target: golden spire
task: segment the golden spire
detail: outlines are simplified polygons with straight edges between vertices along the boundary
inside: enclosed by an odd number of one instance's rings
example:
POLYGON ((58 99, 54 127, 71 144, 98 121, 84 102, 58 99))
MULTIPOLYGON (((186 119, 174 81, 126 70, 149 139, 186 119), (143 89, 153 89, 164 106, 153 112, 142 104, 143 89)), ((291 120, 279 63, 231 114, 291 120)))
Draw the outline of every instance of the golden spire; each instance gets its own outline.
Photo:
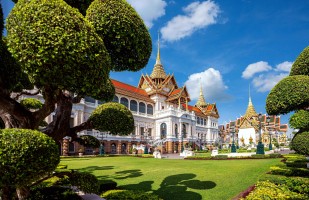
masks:
POLYGON ((248 118, 254 117, 258 115, 256 112, 251 99, 250 90, 250 85, 249 88, 249 101, 247 109, 245 114, 244 117, 250 117, 248 118))
POLYGON ((207 105, 204 98, 202 87, 201 80, 200 82, 200 93, 198 101, 197 100, 196 106, 201 106, 199 107, 207 106, 207 105))
POLYGON ((166 74, 163 67, 161 63, 160 56, 160 43, 159 32, 158 35, 158 50, 157 55, 156 62, 154 66, 153 70, 150 76, 150 77, 154 79, 155 78, 160 78, 164 79, 166 78, 166 74))

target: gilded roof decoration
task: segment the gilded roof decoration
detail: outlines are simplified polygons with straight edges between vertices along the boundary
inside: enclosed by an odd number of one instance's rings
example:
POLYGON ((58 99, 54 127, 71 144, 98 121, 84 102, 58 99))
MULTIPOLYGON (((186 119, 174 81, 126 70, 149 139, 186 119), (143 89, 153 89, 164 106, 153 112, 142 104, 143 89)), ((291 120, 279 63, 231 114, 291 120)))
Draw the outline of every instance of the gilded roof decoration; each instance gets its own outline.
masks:
POLYGON ((206 107, 207 105, 207 104, 204 98, 202 87, 202 84, 200 87, 200 94, 198 100, 196 104, 196 106, 202 107, 206 107))

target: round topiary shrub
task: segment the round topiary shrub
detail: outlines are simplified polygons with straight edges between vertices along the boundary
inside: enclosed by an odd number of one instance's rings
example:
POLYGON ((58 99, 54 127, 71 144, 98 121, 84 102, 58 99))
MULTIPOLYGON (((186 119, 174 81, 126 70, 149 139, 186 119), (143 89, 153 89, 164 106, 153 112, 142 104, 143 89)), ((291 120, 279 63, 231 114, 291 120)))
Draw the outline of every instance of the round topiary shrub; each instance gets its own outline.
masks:
POLYGON ((58 147, 54 140, 48 136, 40 132, 35 130, 21 129, 4 129, 0 131, 0 185, 10 186, 16 188, 26 186, 31 183, 39 179, 52 172, 57 166, 60 160, 58 147))
POLYGON ((92 174, 84 172, 74 172, 70 175, 69 180, 70 184, 73 186, 75 186, 80 190, 86 193, 93 193, 98 194, 100 186, 98 179, 92 174))
POLYGON ((124 71, 122 70, 138 71, 146 66, 152 50, 152 44, 150 35, 141 18, 133 8, 133 7, 124 0, 94 0, 87 10, 86 17, 90 23, 92 23, 98 34, 102 38, 111 58, 112 68, 115 71, 124 71))
POLYGON ((297 133, 293 138, 291 144, 291 148, 297 153, 304 155, 309 155, 309 132, 303 132, 301 133, 297 133))
POLYGON ((42 108, 43 104, 40 100, 32 98, 26 98, 28 99, 24 99, 20 101, 20 104, 24 106, 25 108, 30 109, 38 109, 42 108))
POLYGON ((112 134, 123 135, 127 135, 133 131, 134 127, 134 119, 132 114, 130 110, 125 106, 121 104, 113 102, 109 102, 101 105, 96 108, 92 113, 89 119, 95 129, 96 129, 103 132, 109 132, 112 134))

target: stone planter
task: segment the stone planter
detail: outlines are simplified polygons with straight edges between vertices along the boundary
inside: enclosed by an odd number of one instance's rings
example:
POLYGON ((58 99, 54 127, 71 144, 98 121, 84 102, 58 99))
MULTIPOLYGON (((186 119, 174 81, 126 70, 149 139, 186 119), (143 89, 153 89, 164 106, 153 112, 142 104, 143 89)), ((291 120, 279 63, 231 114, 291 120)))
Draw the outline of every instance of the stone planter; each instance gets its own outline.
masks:
POLYGON ((83 156, 83 153, 81 152, 80 151, 79 156, 83 156))

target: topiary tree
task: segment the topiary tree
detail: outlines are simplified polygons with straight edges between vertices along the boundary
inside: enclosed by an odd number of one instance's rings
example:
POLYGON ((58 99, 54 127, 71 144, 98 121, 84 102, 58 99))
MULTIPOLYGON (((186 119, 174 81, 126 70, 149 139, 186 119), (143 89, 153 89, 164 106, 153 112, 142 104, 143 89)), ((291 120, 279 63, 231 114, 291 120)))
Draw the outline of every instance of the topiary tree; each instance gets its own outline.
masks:
POLYGON ((0 185, 2 189, 2 199, 12 199, 10 188, 17 188, 18 194, 20 196, 26 195, 23 192, 25 187, 29 186, 35 181, 51 173, 57 166, 60 160, 59 155, 58 147, 53 139, 47 136, 47 135, 35 130, 19 129, 2 129, 0 132, 0 185))
POLYGON ((309 148, 305 148, 309 146, 308 134, 309 128, 309 94, 308 90, 309 86, 309 46, 303 50, 294 63, 291 69, 290 75, 282 80, 272 89, 267 97, 266 102, 266 109, 267 113, 271 115, 284 114, 294 111, 295 112, 291 117, 289 121, 290 126, 295 129, 298 129, 299 131, 295 133, 291 143, 291 147, 298 153, 302 154, 309 155, 309 148))
MULTIPOLYGON (((82 97, 90 96, 101 101, 109 101, 113 98, 115 90, 109 78, 110 70, 119 71, 135 71, 141 69, 147 64, 151 51, 151 39, 147 29, 140 17, 130 5, 123 0, 83 0, 79 1, 61 0, 18 0, 7 19, 7 38, 3 45, 7 50, 8 55, 12 54, 12 66, 7 62, 1 63, 0 74, 0 115, 6 128, 15 127, 20 128, 37 129, 42 121, 54 111, 54 120, 41 131, 57 141, 66 136, 70 136, 75 140, 78 132, 90 128, 96 128, 96 124, 89 121, 71 128, 69 122, 73 104, 79 103, 82 97), (41 93, 44 99, 44 103, 41 108, 32 110, 24 106, 17 100, 21 94, 34 95, 41 93), (87 9, 87 17, 84 17, 76 8, 83 12, 87 9)), ((119 132, 108 130, 116 134, 128 134, 130 128, 126 127, 119 132)), ((126 115, 126 108, 120 107, 122 113, 126 115)), ((126 121, 133 124, 133 119, 126 121)), ((95 115, 99 117, 99 112, 95 115)))
POLYGON ((89 120, 94 127, 99 130, 103 132, 109 132, 112 134, 126 135, 134 130, 134 121, 132 113, 127 108, 127 107, 121 104, 113 102, 109 102, 101 105, 96 108, 91 115, 89 119, 89 120))

